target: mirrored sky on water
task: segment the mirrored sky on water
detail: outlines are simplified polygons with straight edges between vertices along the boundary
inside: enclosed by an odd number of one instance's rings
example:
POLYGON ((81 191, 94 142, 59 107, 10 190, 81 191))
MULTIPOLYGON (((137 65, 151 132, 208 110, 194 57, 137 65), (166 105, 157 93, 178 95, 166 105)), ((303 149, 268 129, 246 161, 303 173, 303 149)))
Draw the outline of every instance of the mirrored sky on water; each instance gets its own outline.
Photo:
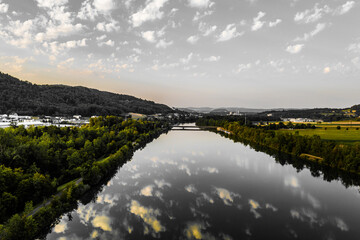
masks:
POLYGON ((282 166, 270 156, 210 132, 172 131, 149 144, 142 150, 136 152, 132 160, 123 166, 98 195, 95 200, 86 205, 80 204, 77 210, 73 211, 71 222, 65 214, 46 239, 70 240, 70 239, 285 239, 356 239, 360 234, 358 227, 360 207, 360 195, 357 187, 346 188, 338 181, 328 182, 312 176, 308 169, 298 172, 290 165, 282 166))

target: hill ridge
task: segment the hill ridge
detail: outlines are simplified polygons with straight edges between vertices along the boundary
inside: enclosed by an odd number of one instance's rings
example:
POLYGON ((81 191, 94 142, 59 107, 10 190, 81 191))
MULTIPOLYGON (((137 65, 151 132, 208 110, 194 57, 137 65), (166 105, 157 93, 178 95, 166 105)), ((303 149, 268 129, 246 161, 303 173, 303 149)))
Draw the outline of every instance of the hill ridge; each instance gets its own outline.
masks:
POLYGON ((15 112, 22 115, 80 115, 84 116, 101 115, 118 115, 130 112, 135 112, 144 114, 165 113, 173 112, 173 109, 168 106, 139 98, 130 95, 120 94, 104 91, 83 86, 71 86, 60 84, 48 85, 40 85, 25 81, 20 80, 8 74, 0 72, 0 113, 6 113, 15 112))

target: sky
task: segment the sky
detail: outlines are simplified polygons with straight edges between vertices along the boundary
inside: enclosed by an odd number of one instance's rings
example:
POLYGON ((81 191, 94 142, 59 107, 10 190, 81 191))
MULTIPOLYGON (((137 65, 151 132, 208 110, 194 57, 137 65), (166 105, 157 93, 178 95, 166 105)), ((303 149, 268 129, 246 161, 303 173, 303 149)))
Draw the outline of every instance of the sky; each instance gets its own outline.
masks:
POLYGON ((84 86, 112 92, 131 95, 176 107, 192 106, 270 108, 283 107, 348 107, 359 103, 360 77, 360 1, 334 0, 136 0, 0 0, 0 71, 37 84, 63 84, 75 86, 84 86))

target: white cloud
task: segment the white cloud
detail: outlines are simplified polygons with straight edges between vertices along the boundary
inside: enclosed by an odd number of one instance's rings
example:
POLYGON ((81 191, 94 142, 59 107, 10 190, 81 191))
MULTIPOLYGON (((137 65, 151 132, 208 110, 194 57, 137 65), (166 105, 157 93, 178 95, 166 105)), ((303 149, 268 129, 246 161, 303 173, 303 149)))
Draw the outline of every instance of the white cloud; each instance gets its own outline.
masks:
POLYGON ((130 9, 131 5, 132 7, 132 2, 135 0, 125 0, 124 4, 127 9, 130 9))
POLYGON ((236 28, 235 24, 230 24, 228 25, 227 25, 225 30, 218 36, 217 40, 218 42, 227 41, 237 37, 243 35, 243 31, 242 33, 237 32, 237 28, 236 28))
POLYGON ((163 28, 157 31, 156 32, 157 37, 159 37, 159 38, 164 36, 165 35, 165 31, 166 27, 163 27, 163 28))
POLYGON ((304 45, 305 44, 298 44, 294 45, 289 45, 286 49, 286 51, 292 54, 296 54, 300 52, 303 49, 304 45))
POLYGON ((32 59, 26 58, 21 58, 17 56, 1 56, 0 59, 0 67, 1 69, 5 69, 10 73, 21 73, 23 70, 23 65, 28 61, 32 59))
POLYGON ((294 21, 300 23, 310 23, 315 22, 321 19, 324 15, 325 14, 329 13, 332 11, 327 5, 323 5, 325 6, 319 8, 318 6, 319 4, 317 3, 312 9, 308 9, 302 12, 297 12, 294 18, 294 21))
POLYGON ((83 47, 87 46, 87 39, 85 38, 81 40, 73 40, 58 44, 55 40, 55 42, 47 43, 46 41, 43 45, 47 50, 48 48, 50 52, 54 55, 55 55, 54 57, 59 54, 65 50, 71 49, 79 47, 83 47))
POLYGON ((245 0, 251 4, 253 4, 257 2, 259 0, 245 0))
POLYGON ((85 37, 84 39, 76 41, 75 40, 71 41, 66 41, 68 42, 64 43, 64 47, 68 48, 71 49, 69 48, 83 47, 87 46, 87 42, 86 44, 87 39, 85 37))
POLYGON ((314 30, 309 33, 305 33, 303 37, 299 38, 301 37, 296 38, 295 41, 307 41, 322 31, 326 28, 326 24, 324 23, 318 23, 315 28, 314 30))
MULTIPOLYGON (((280 60, 282 59, 278 60, 273 60, 269 61, 268 65, 269 64, 272 67, 278 72, 284 72, 285 69, 283 65, 284 65, 284 60, 280 60)), ((258 62, 257 60, 256 64, 258 62)))
POLYGON ((109 40, 105 42, 102 42, 98 43, 98 46, 101 47, 105 45, 110 46, 108 47, 113 47, 115 43, 114 42, 113 40, 109 40))
POLYGON ((67 11, 67 7, 62 5, 68 2, 66 1, 62 1, 38 0, 38 4, 46 9, 47 17, 43 15, 38 16, 32 20, 35 25, 37 32, 36 37, 36 41, 41 42, 48 40, 56 39, 59 37, 65 37, 79 32, 83 30, 84 26, 79 23, 74 23, 74 16, 72 12, 67 11), (43 32, 39 31, 41 28, 43 32))
POLYGON ((96 27, 98 29, 96 30, 109 32, 118 31, 120 28, 120 26, 118 26, 118 22, 114 20, 111 20, 111 21, 107 23, 105 22, 99 22, 96 27))
POLYGON ((277 19, 273 22, 269 22, 269 27, 274 27, 278 25, 278 24, 282 22, 282 20, 281 19, 277 19))
POLYGON ((62 6, 68 3, 68 0, 36 0, 38 7, 47 8, 53 8, 57 6, 62 6))
POLYGON ((192 52, 190 53, 189 54, 186 58, 182 58, 181 57, 180 62, 184 64, 188 64, 191 60, 193 56, 193 53, 192 52))
POLYGON ((142 50, 138 48, 133 48, 133 51, 138 54, 142 54, 142 50))
POLYGON ((266 21, 261 21, 261 17, 262 18, 267 14, 265 13, 260 11, 257 16, 253 20, 253 24, 251 28, 252 31, 256 31, 260 29, 264 26, 265 22, 266 21))
POLYGON ((248 64, 239 64, 237 69, 236 72, 239 73, 243 71, 251 68, 252 64, 250 63, 246 63, 248 64))
POLYGON ((213 14, 215 12, 211 10, 207 10, 209 11, 205 11, 201 13, 198 11, 196 13, 193 19, 193 21, 196 21, 194 22, 198 21, 203 18, 207 16, 209 16, 213 14))
POLYGON ((354 43, 350 44, 348 48, 346 49, 349 51, 355 53, 360 53, 360 42, 358 43, 354 43))
POLYGON ((204 36, 209 36, 211 34, 216 31, 217 27, 216 25, 211 26, 207 26, 207 24, 203 22, 200 22, 199 25, 199 30, 202 34, 204 36))
POLYGON ((9 4, 3 3, 2 4, 2 0, 0 0, 0 13, 7 13, 9 8, 9 4))
POLYGON ((57 68, 63 70, 69 67, 73 64, 75 59, 74 58, 70 58, 62 62, 60 62, 57 66, 57 68))
POLYGON ((58 25, 56 25, 52 23, 50 23, 45 34, 45 39, 52 40, 50 39, 55 39, 61 36, 68 36, 79 32, 83 29, 83 25, 81 24, 76 24, 74 25, 70 23, 62 23, 58 25))
POLYGON ((164 13, 160 10, 168 0, 152 0, 151 2, 147 1, 147 5, 141 10, 137 12, 130 16, 130 20, 132 24, 134 27, 138 27, 141 25, 145 22, 149 21, 153 21, 157 19, 162 19, 164 13))
POLYGON ((188 2, 189 6, 197 8, 206 8, 212 5, 213 4, 209 1, 211 0, 188 0, 188 2))
POLYGON ((90 0, 86 0, 82 3, 81 7, 80 11, 79 11, 77 16, 79 19, 86 20, 90 20, 94 21, 95 19, 98 15, 98 11, 91 5, 90 0))
POLYGON ((83 47, 87 46, 87 40, 89 39, 84 38, 80 40, 73 40, 62 43, 59 43, 55 41, 50 43, 46 42, 45 42, 41 45, 50 52, 50 53, 54 55, 50 57, 52 58, 56 57, 57 55, 61 53, 64 53, 66 49, 67 50, 79 47, 83 47))
POLYGON ((192 43, 190 44, 194 44, 199 40, 199 36, 193 35, 194 36, 190 36, 187 40, 187 42, 192 43))
POLYGON ((153 31, 147 31, 145 32, 141 32, 141 36, 147 41, 153 43, 156 41, 155 38, 155 32, 153 31))
POLYGON ((19 20, 15 21, 10 21, 8 26, 7 29, 8 30, 16 36, 19 37, 24 36, 24 35, 29 33, 34 30, 35 30, 36 27, 34 21, 32 20, 28 20, 24 22, 20 22, 19 20))
POLYGON ((41 25, 41 23, 36 20, 31 19, 23 22, 21 22, 18 20, 14 21, 10 21, 7 26, 3 28, 4 30, 0 32, 0 36, 8 43, 14 46, 21 48, 25 48, 32 44, 34 39, 33 35, 37 28, 37 25, 41 25))
POLYGON ((98 11, 106 13, 114 9, 115 7, 115 2, 114 4, 113 0, 94 0, 93 4, 94 6, 98 11))
POLYGON ((204 61, 209 62, 215 62, 219 61, 221 57, 219 56, 211 56, 209 57, 204 59, 204 61))
POLYGON ((356 58, 351 59, 351 62, 356 66, 360 66, 359 62, 360 64, 360 58, 358 57, 354 57, 356 58))
POLYGON ((156 44, 156 48, 166 48, 174 43, 173 41, 167 41, 163 39, 162 39, 156 44))
POLYGON ((97 37, 96 38, 97 41, 101 41, 105 39, 107 37, 104 33, 104 35, 97 37))
POLYGON ((355 2, 353 1, 347 1, 346 3, 336 9, 334 12, 335 15, 341 15, 345 14, 351 10, 355 5, 355 2))

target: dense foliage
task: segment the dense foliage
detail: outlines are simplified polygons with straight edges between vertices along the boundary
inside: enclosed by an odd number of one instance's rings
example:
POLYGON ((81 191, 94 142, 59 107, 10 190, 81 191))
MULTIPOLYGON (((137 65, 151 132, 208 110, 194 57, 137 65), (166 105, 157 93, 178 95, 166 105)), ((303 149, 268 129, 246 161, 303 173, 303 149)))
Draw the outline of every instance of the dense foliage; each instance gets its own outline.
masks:
POLYGON ((351 172, 360 173, 360 142, 353 145, 343 145, 328 141, 323 140, 318 136, 302 136, 295 134, 285 133, 281 133, 270 130, 266 130, 262 128, 254 127, 244 126, 242 122, 230 122, 226 120, 206 118, 202 118, 197 121, 197 125, 204 126, 208 125, 211 126, 217 126, 222 127, 231 132, 236 137, 262 145, 280 152, 288 153, 299 157, 302 154, 308 154, 322 158, 315 160, 331 167, 345 170, 351 172))
POLYGON ((313 124, 309 124, 311 123, 306 124, 302 123, 297 123, 293 124, 292 122, 287 122, 289 123, 285 124, 282 122, 277 123, 279 124, 273 123, 271 123, 267 125, 263 126, 260 126, 264 129, 270 130, 287 129, 307 129, 309 128, 314 129, 317 127, 313 124))
POLYGON ((56 193, 57 187, 74 179, 82 178, 84 183, 90 185, 96 184, 121 162, 125 161, 136 147, 143 143, 147 142, 159 135, 162 130, 167 128, 167 123, 129 120, 125 121, 118 117, 109 116, 90 119, 90 124, 80 128, 74 127, 59 128, 54 126, 46 127, 32 127, 27 129, 23 127, 0 129, 0 223, 5 221, 15 213, 23 211, 26 203, 31 202, 36 204, 56 193))
POLYGON ((153 102, 140 99, 132 96, 116 94, 83 87, 73 87, 61 85, 38 85, 23 81, 6 74, 0 73, 0 113, 8 113, 15 112, 22 115, 72 115, 79 114, 83 116, 104 115, 114 114, 117 115, 129 112, 134 112, 146 114, 161 113, 168 113, 174 111, 166 105, 158 104, 153 102))

